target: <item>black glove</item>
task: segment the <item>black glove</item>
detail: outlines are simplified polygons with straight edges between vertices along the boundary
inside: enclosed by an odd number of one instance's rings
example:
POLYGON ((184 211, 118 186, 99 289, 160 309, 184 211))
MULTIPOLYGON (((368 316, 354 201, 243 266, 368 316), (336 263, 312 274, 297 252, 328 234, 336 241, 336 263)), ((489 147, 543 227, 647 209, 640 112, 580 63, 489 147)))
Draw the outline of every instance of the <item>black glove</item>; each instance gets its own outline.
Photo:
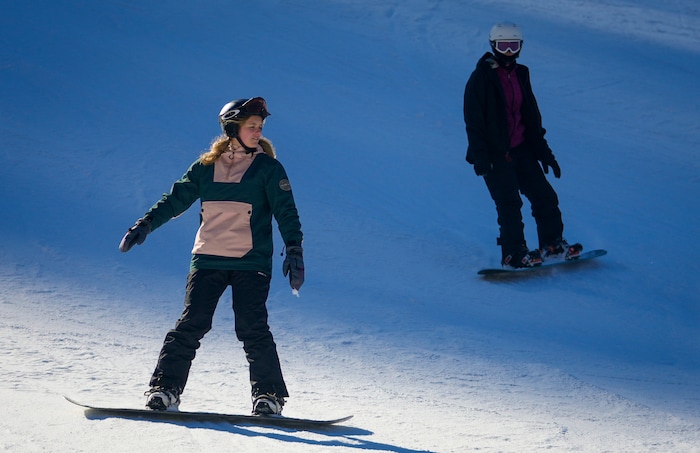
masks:
POLYGON ((549 167, 551 167, 555 178, 561 178, 561 170, 554 156, 551 154, 541 160, 542 166, 545 174, 549 174, 549 167))
POLYGON ((487 156, 478 156, 475 160, 474 166, 474 170, 477 176, 484 176, 490 172, 492 168, 492 164, 487 156))
POLYGON ((135 225, 128 229, 119 246, 119 250, 122 252, 127 252, 135 245, 141 245, 145 240, 147 236, 151 231, 151 218, 145 217, 138 220, 135 225))
POLYGON ((298 290, 300 289, 304 282, 304 273, 303 250, 301 246, 288 246, 286 249, 286 256, 283 262, 283 273, 285 277, 289 274, 290 285, 293 289, 298 290))

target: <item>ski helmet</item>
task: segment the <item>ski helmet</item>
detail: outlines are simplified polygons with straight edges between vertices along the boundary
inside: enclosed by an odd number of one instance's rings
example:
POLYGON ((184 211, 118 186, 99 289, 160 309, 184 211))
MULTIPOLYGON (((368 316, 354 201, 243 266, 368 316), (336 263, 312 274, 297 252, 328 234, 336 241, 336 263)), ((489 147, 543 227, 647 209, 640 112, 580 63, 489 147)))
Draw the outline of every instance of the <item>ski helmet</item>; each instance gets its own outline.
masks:
POLYGON ((497 23, 491 29, 489 35, 489 40, 493 53, 499 61, 508 66, 514 62, 518 57, 522 47, 523 37, 521 30, 515 23, 497 23), (510 51, 510 55, 505 54, 510 51))
POLYGON ((264 121, 270 114, 267 108, 266 101, 261 96, 248 99, 240 99, 232 101, 223 106, 218 117, 222 130, 227 136, 234 137, 238 134, 240 122, 252 115, 260 116, 264 121))
POLYGON ((493 26, 490 31, 489 36, 489 41, 491 42, 500 40, 505 41, 523 41, 523 37, 522 33, 520 29, 516 24, 512 23, 498 23, 493 26))

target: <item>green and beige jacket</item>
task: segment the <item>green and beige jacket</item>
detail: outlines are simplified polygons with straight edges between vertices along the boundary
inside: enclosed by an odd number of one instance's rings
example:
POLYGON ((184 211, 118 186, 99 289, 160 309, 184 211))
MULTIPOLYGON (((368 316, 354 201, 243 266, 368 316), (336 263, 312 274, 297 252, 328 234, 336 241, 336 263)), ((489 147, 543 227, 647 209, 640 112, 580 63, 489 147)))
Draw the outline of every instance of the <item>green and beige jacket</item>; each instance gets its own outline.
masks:
POLYGON ((281 235, 286 246, 301 245, 303 236, 299 219, 290 184, 282 164, 275 159, 273 146, 262 137, 256 151, 250 154, 242 147, 225 152, 211 165, 205 165, 198 159, 172 187, 170 193, 164 195, 145 215, 151 219, 152 230, 156 229, 171 219, 183 213, 197 200, 201 201, 200 223, 192 251, 191 269, 255 270, 271 274, 273 249, 272 226, 272 216, 276 219, 281 235))

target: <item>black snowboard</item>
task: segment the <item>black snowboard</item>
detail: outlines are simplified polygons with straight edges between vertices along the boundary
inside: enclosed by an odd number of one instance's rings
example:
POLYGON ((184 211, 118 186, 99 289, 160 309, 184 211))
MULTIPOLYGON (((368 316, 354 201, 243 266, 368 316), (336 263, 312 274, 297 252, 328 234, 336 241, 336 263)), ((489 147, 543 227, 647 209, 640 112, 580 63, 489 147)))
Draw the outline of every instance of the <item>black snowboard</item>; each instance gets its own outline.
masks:
POLYGON ((477 272, 479 275, 490 276, 505 275, 528 274, 550 269, 556 266, 569 265, 574 265, 590 259, 596 258, 607 254, 607 251, 599 249, 582 253, 578 258, 571 260, 560 260, 548 262, 546 261, 540 266, 521 268, 516 269, 512 268, 488 268, 482 269, 477 272))
POLYGON ((326 427, 349 420, 352 416, 328 420, 317 420, 293 418, 277 415, 247 415, 200 412, 174 411, 159 411, 147 409, 141 409, 93 406, 80 403, 64 395, 67 401, 82 407, 89 411, 115 417, 134 418, 141 418, 149 420, 166 420, 207 422, 235 424, 247 424, 278 427, 303 430, 317 429, 326 427))

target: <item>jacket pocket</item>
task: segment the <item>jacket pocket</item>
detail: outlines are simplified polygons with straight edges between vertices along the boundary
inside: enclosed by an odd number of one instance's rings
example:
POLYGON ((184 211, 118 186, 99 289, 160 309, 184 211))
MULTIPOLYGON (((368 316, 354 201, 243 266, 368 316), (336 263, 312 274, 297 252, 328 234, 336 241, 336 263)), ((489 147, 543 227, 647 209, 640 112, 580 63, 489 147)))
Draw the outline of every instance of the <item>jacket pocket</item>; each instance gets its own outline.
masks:
POLYGON ((192 250, 192 254, 202 254, 236 258, 240 258, 253 249, 253 241, 250 221, 252 213, 252 205, 248 203, 229 201, 208 201, 202 203, 202 221, 196 236, 194 246, 192 250))

